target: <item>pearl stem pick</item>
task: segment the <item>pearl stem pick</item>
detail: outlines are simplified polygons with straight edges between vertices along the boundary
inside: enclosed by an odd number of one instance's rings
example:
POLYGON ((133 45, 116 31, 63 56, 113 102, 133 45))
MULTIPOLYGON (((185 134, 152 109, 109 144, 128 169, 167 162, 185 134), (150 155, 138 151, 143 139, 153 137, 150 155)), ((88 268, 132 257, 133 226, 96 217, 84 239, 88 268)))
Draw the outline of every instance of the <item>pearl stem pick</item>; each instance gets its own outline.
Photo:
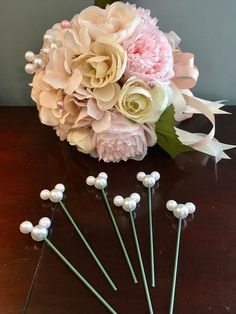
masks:
POLYGON ((147 283, 144 267, 143 263, 140 249, 139 244, 139 243, 135 226, 134 218, 133 217, 132 210, 130 209, 129 211, 132 228, 135 241, 136 247, 137 252, 140 266, 143 280, 144 287, 146 295, 147 303, 148 303, 149 313, 152 314, 154 313, 153 310, 150 295, 147 283))
POLYGON ((151 266, 151 283, 152 287, 155 287, 155 274, 154 257, 154 252, 153 235, 153 231, 152 214, 152 189, 149 185, 148 190, 148 198, 149 216, 149 222, 150 240, 150 248, 151 266))
POLYGON ((175 257, 174 268, 172 284, 171 298, 170 303, 169 314, 173 314, 174 302, 175 298, 176 282, 178 266, 179 250, 180 244, 181 230, 182 220, 180 217, 178 225, 178 229, 176 245, 176 252, 175 257))
POLYGON ((151 271, 151 286, 155 288, 155 274, 154 253, 154 248, 153 231, 152 210, 152 188, 155 184, 160 178, 160 176, 159 172, 155 171, 154 171, 149 175, 147 175, 143 172, 138 172, 136 177, 138 181, 142 182, 143 185, 147 188, 148 188, 148 209, 149 225, 150 251, 151 271))
POLYGON ((176 248, 173 276, 172 285, 171 296, 170 303, 169 314, 173 314, 174 304, 175 298, 176 282, 178 266, 179 253, 180 249, 181 230, 182 224, 182 220, 186 218, 189 214, 193 214, 196 210, 196 206, 191 202, 189 202, 185 204, 179 204, 174 200, 169 200, 166 204, 166 206, 167 210, 172 211, 174 215, 178 220, 179 218, 177 235, 176 248))
POLYGON ((136 276, 132 265, 128 254, 124 243, 118 227, 115 219, 110 205, 105 191, 103 187, 101 190, 107 208, 111 219, 115 230, 120 243, 122 249, 126 260, 130 271, 133 279, 134 283, 137 283, 138 281, 136 276))
POLYGON ((45 241, 48 245, 62 260, 70 269, 83 283, 97 298, 112 314, 117 314, 117 313, 94 288, 89 283, 73 266, 58 250, 52 243, 48 238, 43 239, 45 240, 45 241))
POLYGON ((74 220, 65 206, 62 201, 59 201, 60 206, 61 206, 65 213, 68 218, 78 234, 86 247, 90 253, 100 269, 111 286, 116 292, 117 290, 117 288, 108 274, 97 257, 95 253, 85 238, 77 225, 74 220))

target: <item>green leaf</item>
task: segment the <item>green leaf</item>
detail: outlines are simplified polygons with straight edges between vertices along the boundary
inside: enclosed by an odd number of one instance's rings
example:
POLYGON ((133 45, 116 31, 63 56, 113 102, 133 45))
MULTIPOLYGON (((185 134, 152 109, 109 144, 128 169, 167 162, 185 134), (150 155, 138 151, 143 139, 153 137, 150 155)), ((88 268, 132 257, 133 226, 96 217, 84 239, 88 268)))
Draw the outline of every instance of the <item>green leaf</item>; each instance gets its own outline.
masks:
POLYGON ((174 157, 183 152, 193 151, 193 148, 183 145, 180 141, 174 129, 175 123, 174 115, 175 113, 173 105, 172 105, 168 107, 167 108, 162 114, 156 125, 155 129, 157 137, 157 144, 170 155, 174 157))
POLYGON ((105 8, 107 4, 110 4, 116 1, 117 0, 95 0, 95 5, 101 8, 105 8))

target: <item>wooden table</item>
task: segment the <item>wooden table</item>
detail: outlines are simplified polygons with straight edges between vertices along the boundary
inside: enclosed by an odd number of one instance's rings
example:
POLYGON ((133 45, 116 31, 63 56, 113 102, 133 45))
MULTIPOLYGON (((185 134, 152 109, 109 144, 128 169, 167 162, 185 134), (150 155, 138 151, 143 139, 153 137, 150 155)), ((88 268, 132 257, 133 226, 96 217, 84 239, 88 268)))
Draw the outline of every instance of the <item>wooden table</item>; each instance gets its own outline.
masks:
MULTIPOLYGON (((150 290, 155 314, 168 314, 177 230, 177 220, 170 216, 165 208, 166 200, 175 199, 180 202, 192 201, 198 206, 195 216, 187 219, 182 235, 175 308, 175 314, 219 314, 236 313, 236 150, 229 151, 232 160, 223 160, 216 165, 212 158, 196 152, 181 155, 173 160, 158 148, 151 149, 143 162, 128 161, 117 164, 106 164, 82 154, 65 142, 61 143, 52 129, 39 123, 35 108, 1 107, 0 112, 0 299, 0 313, 57 314, 100 314, 108 312, 63 263, 46 244, 34 242, 29 235, 24 235, 19 232, 19 223, 27 219, 36 224, 42 216, 51 216, 53 221, 49 238, 67 257, 120 314, 144 314, 148 313, 142 281, 129 218, 123 211, 114 208, 114 213, 138 276, 139 283, 134 285, 99 191, 86 185, 85 180, 88 175, 96 175, 101 171, 106 171, 109 175, 108 197, 111 201, 116 194, 127 195, 135 191, 141 194, 141 204, 136 213, 136 223, 149 286, 150 278, 149 238, 146 189, 136 179, 136 173, 143 169, 147 174, 156 169, 161 172, 161 180, 153 195, 153 206, 154 238, 157 278, 157 287, 150 290), (119 290, 115 292, 111 289, 59 206, 39 200, 39 192, 44 188, 52 189, 58 181, 66 184, 66 196, 65 203, 116 284, 119 290)), ((217 116, 217 138, 228 143, 236 143, 235 123, 236 119, 236 108, 228 108, 235 116, 217 116)), ((193 128, 199 125, 201 129, 207 131, 210 126, 198 116, 193 123, 193 128)), ((190 122, 185 122, 187 128, 190 122)))

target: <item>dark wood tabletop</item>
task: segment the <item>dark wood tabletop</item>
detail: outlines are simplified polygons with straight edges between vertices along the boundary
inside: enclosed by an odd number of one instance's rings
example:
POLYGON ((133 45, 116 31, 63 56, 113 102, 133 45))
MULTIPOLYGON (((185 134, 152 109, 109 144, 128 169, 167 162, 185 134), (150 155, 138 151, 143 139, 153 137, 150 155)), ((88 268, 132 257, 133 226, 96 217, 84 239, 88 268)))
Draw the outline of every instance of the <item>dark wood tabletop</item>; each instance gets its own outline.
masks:
MULTIPOLYGON (((52 217, 52 226, 49 233, 49 238, 81 273, 103 296, 119 314, 144 314, 148 312, 134 240, 128 215, 120 209, 114 208, 114 214, 137 274, 139 283, 134 285, 100 192, 94 188, 86 186, 85 180, 88 175, 97 175, 101 170, 109 174, 108 197, 110 201, 118 194, 128 196, 133 191, 141 194, 141 203, 136 211, 135 220, 153 305, 154 313, 167 314, 169 306, 178 221, 167 212, 165 205, 167 200, 174 199, 181 203, 191 201, 196 204, 197 210, 193 217, 188 217, 182 229, 174 314, 219 314, 236 313, 236 149, 229 151, 232 160, 222 160, 216 164, 213 158, 197 152, 186 153, 172 159, 158 147, 151 149, 143 162, 132 161, 108 164, 80 153, 66 142, 60 142, 51 128, 40 124, 35 107, 0 107, 0 289, 0 313, 54 314, 98 314, 109 313, 106 309, 65 265, 45 243, 33 241, 29 235, 24 235, 19 232, 19 224, 24 220, 30 220, 35 225, 42 216, 52 217), (118 292, 112 290, 59 206, 41 200, 38 195, 43 188, 52 189, 59 181, 66 185, 65 203, 84 234, 117 286, 118 292), (148 205, 147 191, 136 179, 136 173, 142 170, 148 173, 156 169, 161 175, 160 183, 153 191, 153 220, 156 276, 157 280, 156 288, 150 288, 151 278, 149 244, 148 205)), ((236 107, 227 109, 235 115, 217 116, 217 139, 230 144, 236 144, 236 107)), ((194 131, 209 131, 209 126, 205 120, 198 116, 194 120, 184 122, 186 128, 193 127, 194 131)))

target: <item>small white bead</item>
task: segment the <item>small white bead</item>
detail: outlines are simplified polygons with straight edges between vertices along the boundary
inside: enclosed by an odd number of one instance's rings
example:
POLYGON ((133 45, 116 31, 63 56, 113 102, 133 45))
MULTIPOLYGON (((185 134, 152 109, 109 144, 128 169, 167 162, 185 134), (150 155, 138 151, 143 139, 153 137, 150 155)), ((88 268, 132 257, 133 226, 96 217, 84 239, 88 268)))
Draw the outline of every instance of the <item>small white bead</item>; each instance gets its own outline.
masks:
POLYGON ((118 195, 114 197, 113 202, 115 206, 119 207, 123 205, 124 199, 122 196, 118 195))
POLYGON ((86 184, 89 186, 94 186, 95 182, 95 180, 96 180, 94 176, 88 176, 86 180, 86 184))
POLYGON ((177 202, 174 200, 170 200, 166 203, 166 207, 169 211, 173 211, 177 205, 177 202))
POLYGON ((152 187, 154 186, 156 182, 153 176, 149 175, 146 175, 143 180, 142 182, 145 187, 152 187))
POLYGON ((136 204, 135 200, 130 197, 126 197, 128 198, 125 198, 122 206, 124 210, 128 212, 131 211, 135 210, 136 208, 136 204))
POLYGON ((140 202, 141 197, 140 196, 138 193, 133 193, 130 195, 130 199, 131 197, 136 203, 140 202))
POLYGON ((38 241, 42 241, 46 238, 48 234, 48 230, 45 228, 39 225, 38 225, 34 227, 33 228, 31 232, 31 236, 33 240, 38 241))
POLYGON ((145 176, 146 176, 145 172, 141 172, 143 171, 139 172, 138 172, 136 176, 137 180, 141 182, 142 182, 145 176))
POLYGON ((25 72, 32 75, 33 74, 35 73, 36 68, 34 64, 30 63, 29 63, 25 65, 25 72))
POLYGON ((188 216, 189 212, 187 207, 183 204, 178 204, 175 208, 173 212, 174 216, 179 219, 182 218, 180 219, 184 219, 188 216))
POLYGON ((43 200, 48 200, 50 197, 50 191, 47 189, 43 189, 40 193, 40 198, 43 200))
POLYGON ((63 194, 65 192, 65 188, 64 184, 60 183, 59 183, 55 185, 54 189, 61 191, 63 194))
POLYGON ((44 55, 48 55, 50 51, 50 48, 44 47, 42 50, 42 52, 44 55))
POLYGON ((151 174, 151 176, 153 176, 156 182, 157 181, 160 179, 160 173, 156 171, 153 171, 151 174))
POLYGON ((35 58, 33 62, 34 65, 38 68, 44 67, 45 64, 44 63, 42 59, 38 56, 36 57, 35 58))
POLYGON ((51 225, 51 221, 48 217, 44 217, 39 220, 39 224, 40 226, 45 228, 48 229, 51 225))
POLYGON ((46 33, 43 38, 44 42, 47 43, 52 43, 54 41, 53 36, 47 33, 46 33))
POLYGON ((25 53, 25 57, 26 61, 31 62, 33 62, 35 57, 35 55, 32 51, 28 51, 25 53))
POLYGON ((106 187, 107 185, 107 180, 105 178, 101 177, 97 177, 95 180, 95 187, 98 189, 102 189, 106 187))
POLYGON ((107 180, 108 178, 108 176, 106 172, 100 172, 98 175, 98 177, 102 177, 107 180))
POLYGON ((26 234, 30 233, 32 231, 33 227, 32 223, 29 221, 23 221, 20 225, 19 230, 20 228, 21 233, 26 234))
POLYGON ((195 204, 191 202, 187 202, 185 205, 188 209, 189 210, 189 214, 193 214, 195 212, 196 208, 195 204))
POLYGON ((58 47, 57 43, 54 43, 54 42, 50 45, 50 49, 54 49, 58 48, 58 47))
POLYGON ((63 193, 61 191, 54 189, 50 192, 50 199, 52 202, 57 203, 63 199, 63 193))

